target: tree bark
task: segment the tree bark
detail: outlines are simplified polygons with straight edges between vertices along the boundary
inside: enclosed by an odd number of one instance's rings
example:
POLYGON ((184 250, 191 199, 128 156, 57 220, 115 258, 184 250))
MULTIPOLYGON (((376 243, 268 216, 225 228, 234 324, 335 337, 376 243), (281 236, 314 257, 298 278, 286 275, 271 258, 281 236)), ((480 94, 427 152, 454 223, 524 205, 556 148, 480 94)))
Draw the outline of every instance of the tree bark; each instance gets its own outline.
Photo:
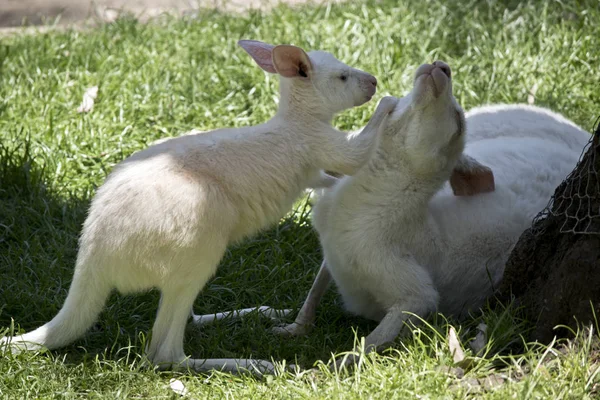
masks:
POLYGON ((520 237, 507 263, 503 281, 499 289, 499 297, 502 302, 514 298, 532 321, 537 321, 530 339, 548 343, 555 337, 568 337, 572 334, 568 328, 556 326, 563 325, 576 329, 577 322, 587 324, 591 322, 600 323, 596 316, 600 319, 600 124, 585 154, 575 169, 557 189, 549 206, 520 237))

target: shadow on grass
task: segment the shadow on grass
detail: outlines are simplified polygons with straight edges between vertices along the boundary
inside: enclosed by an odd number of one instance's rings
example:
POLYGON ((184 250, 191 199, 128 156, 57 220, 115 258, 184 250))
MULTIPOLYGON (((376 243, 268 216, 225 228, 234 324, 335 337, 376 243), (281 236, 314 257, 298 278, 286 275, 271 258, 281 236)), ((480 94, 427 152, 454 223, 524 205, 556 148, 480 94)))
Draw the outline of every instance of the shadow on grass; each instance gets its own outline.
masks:
MULTIPOLYGON (((90 200, 67 195, 62 197, 45 184, 44 162, 31 158, 29 141, 21 145, 10 148, 0 142, 0 277, 0 329, 9 327, 13 319, 18 329, 25 332, 39 327, 54 317, 64 302, 72 277, 77 251, 77 240, 90 200)), ((311 285, 321 260, 318 238, 310 225, 310 206, 307 201, 301 201, 295 211, 287 216, 278 226, 228 249, 217 274, 201 292, 195 304, 195 312, 203 314, 262 305, 299 310, 311 285)), ((316 326, 308 336, 296 338, 282 338, 271 333, 272 321, 258 315, 249 315, 240 321, 224 320, 201 328, 189 327, 186 332, 185 352, 195 358, 254 358, 284 360, 309 368, 318 360, 329 361, 331 354, 351 350, 354 344, 354 329, 359 336, 365 336, 375 328, 377 323, 346 315, 334 288, 330 289, 319 308, 316 326)), ((80 339, 68 346, 52 352, 74 365, 99 356, 111 360, 122 359, 123 352, 141 355, 158 306, 159 292, 154 291, 126 296, 113 293, 97 323, 80 339)), ((508 309, 482 318, 504 336, 495 338, 495 350, 506 354, 518 349, 522 343, 518 340, 522 326, 516 326, 514 312, 508 309)), ((435 317, 428 320, 433 324, 423 335, 443 335, 448 321, 435 317)), ((478 317, 462 324, 466 332, 477 325, 482 319, 478 317)), ((295 310, 285 322, 292 322, 295 310)))

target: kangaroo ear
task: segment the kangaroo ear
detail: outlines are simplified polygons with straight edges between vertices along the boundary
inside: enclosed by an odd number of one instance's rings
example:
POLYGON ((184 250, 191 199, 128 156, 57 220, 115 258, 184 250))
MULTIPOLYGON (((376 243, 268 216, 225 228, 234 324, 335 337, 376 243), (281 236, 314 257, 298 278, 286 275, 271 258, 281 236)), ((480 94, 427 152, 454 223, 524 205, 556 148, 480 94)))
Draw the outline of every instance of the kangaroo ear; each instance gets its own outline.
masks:
POLYGON ((471 196, 482 193, 493 192, 495 189, 495 183, 493 171, 488 167, 481 164, 476 160, 467 156, 463 156, 459 161, 457 165, 454 169, 450 178, 450 184, 455 196, 471 196))
POLYGON ((312 70, 312 64, 306 52, 302 49, 298 47, 290 45, 278 45, 273 50, 273 63, 278 73, 282 76, 289 78, 297 77, 308 78, 312 70))
POLYGON ((264 71, 271 73, 278 73, 273 63, 273 50, 276 46, 265 43, 259 41, 251 40, 239 40, 238 43, 255 61, 264 71))

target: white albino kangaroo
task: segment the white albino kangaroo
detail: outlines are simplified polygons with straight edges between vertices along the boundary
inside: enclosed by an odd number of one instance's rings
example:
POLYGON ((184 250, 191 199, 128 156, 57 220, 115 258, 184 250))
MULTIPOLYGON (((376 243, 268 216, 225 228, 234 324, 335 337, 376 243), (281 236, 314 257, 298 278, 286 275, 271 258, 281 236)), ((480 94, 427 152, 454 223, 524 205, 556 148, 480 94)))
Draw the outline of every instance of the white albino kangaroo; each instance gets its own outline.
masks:
MULTIPOLYGON (((418 67, 412 92, 400 100, 396 108, 379 128, 378 143, 369 162, 353 177, 346 177, 326 192, 314 208, 313 224, 319 234, 324 253, 324 261, 300 313, 293 324, 275 329, 282 334, 297 335, 306 333, 314 321, 316 308, 331 279, 335 281, 349 312, 381 322, 365 340, 367 352, 391 342, 399 333, 410 312, 422 317, 436 311, 459 317, 481 306, 501 280, 506 260, 523 230, 528 227, 532 219, 546 204, 555 188, 575 166, 589 135, 572 123, 559 116, 538 108, 523 106, 494 106, 474 110, 466 120, 452 93, 450 68, 442 62, 418 67), (470 136, 465 153, 486 164, 494 171, 495 191, 471 197, 455 197, 446 183, 449 179, 462 180, 453 170, 465 148, 465 124, 470 136)), ((490 175, 473 173, 466 180, 476 187, 488 180, 490 175)))
POLYGON ((230 371, 254 366, 270 370, 274 367, 266 361, 225 359, 203 360, 186 358, 183 348, 184 329, 194 300, 209 278, 213 276, 228 244, 239 241, 276 222, 292 207, 294 201, 307 186, 330 186, 335 180, 322 173, 324 169, 343 174, 353 174, 368 160, 378 123, 394 108, 395 102, 383 102, 363 132, 350 140, 345 134, 334 129, 330 123, 335 113, 368 102, 376 92, 376 79, 372 75, 347 66, 328 53, 320 51, 306 53, 298 47, 287 45, 274 46, 256 41, 243 40, 239 43, 265 71, 280 74, 280 102, 277 114, 266 123, 250 127, 220 130, 175 138, 150 147, 133 155, 116 166, 93 200, 83 228, 72 284, 63 307, 50 322, 29 333, 11 338, 3 338, 2 343, 11 342, 11 349, 56 348, 67 344, 81 336, 96 319, 112 289, 127 293, 159 288, 162 296, 147 352, 148 358, 156 365, 207 370, 215 367, 230 371))

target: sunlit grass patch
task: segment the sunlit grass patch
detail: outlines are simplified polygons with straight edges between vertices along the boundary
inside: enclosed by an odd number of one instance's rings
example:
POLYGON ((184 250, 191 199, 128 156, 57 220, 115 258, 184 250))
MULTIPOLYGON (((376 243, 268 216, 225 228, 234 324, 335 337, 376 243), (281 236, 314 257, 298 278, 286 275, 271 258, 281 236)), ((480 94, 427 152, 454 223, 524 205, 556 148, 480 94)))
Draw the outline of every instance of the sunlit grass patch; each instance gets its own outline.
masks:
MULTIPOLYGON (((129 17, 87 32, 70 31, 1 37, 0 42, 0 332, 15 323, 18 331, 30 330, 50 320, 62 306, 71 280, 80 229, 91 197, 115 164, 157 139, 179 135, 193 128, 202 130, 262 123, 276 111, 277 79, 262 72, 235 43, 242 37, 330 51, 346 63, 377 75, 379 91, 374 101, 336 117, 335 126, 348 131, 365 124, 382 95, 404 95, 409 89, 416 66, 442 58, 453 67, 455 95, 465 109, 487 103, 525 103, 535 85, 535 103, 558 111, 587 129, 591 129, 599 108, 600 10, 596 1, 463 2, 357 1, 355 2, 321 7, 278 7, 269 14, 227 15, 208 11, 188 20, 165 19, 142 25, 129 17), (100 88, 91 113, 76 112, 86 88, 100 88)), ((333 354, 351 350, 358 339, 374 329, 375 323, 344 314, 334 289, 329 291, 320 307, 315 329, 306 337, 283 339, 268 332, 272 322, 255 314, 239 322, 221 321, 202 330, 188 329, 185 350, 195 357, 255 357, 280 360, 319 370, 260 379, 246 375, 159 373, 143 367, 143 348, 156 311, 159 296, 155 291, 134 296, 113 295, 96 325, 82 339, 68 347, 45 354, 0 355, 0 398, 50 397, 173 398, 169 380, 177 377, 196 398, 465 398, 593 398, 599 395, 597 332, 581 331, 574 342, 543 347, 525 340, 531 322, 521 320, 516 307, 490 309, 459 322, 434 315, 381 355, 368 355, 357 371, 336 373, 324 367, 333 354), (458 378, 447 341, 449 326, 454 326, 467 355, 475 360, 458 378), (468 348, 481 322, 489 328, 487 346, 479 356, 468 348), (498 375, 504 380, 498 385, 485 385, 486 377, 498 375)), ((296 209, 273 228, 228 250, 218 273, 196 300, 196 313, 208 313, 264 304, 280 308, 300 308, 321 260, 318 240, 310 225, 309 204, 301 198, 296 209)))

